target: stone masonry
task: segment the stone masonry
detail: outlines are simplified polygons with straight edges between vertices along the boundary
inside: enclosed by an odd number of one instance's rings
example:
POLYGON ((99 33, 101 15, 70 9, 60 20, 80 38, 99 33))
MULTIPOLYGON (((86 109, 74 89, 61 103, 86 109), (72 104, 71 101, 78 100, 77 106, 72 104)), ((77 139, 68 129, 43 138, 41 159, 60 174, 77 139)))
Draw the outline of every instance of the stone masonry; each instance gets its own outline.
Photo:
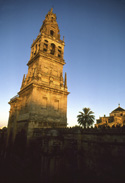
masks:
POLYGON ((28 72, 26 76, 24 74, 22 83, 20 91, 19 90, 18 95, 12 98, 9 103, 10 105, 10 111, 8 125, 8 139, 13 141, 18 133, 22 131, 26 134, 27 138, 31 138, 34 128, 49 128, 53 127, 62 128, 67 126, 67 96, 69 93, 67 90, 67 77, 66 72, 63 79, 63 67, 65 63, 63 58, 64 54, 64 47, 65 45, 64 40, 64 36, 62 41, 60 38, 60 31, 56 19, 56 14, 53 13, 53 9, 51 9, 46 16, 42 26, 41 26, 39 34, 33 42, 31 46, 31 54, 30 59, 27 64, 28 66, 28 72))

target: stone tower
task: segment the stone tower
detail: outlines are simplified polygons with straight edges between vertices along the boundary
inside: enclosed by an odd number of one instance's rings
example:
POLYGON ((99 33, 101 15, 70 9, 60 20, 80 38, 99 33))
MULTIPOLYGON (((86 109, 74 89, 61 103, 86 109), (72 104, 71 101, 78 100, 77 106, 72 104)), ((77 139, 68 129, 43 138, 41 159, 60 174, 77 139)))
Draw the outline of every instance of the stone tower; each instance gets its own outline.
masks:
POLYGON ((13 140, 14 140, 17 134, 24 129, 29 139, 32 135, 34 129, 39 128, 50 128, 52 127, 63 128, 67 126, 67 96, 69 93, 67 90, 67 79, 66 72, 63 79, 63 67, 65 63, 63 58, 64 52, 64 37, 62 41, 60 38, 60 33, 58 25, 56 19, 56 14, 53 13, 53 9, 51 9, 46 16, 42 26, 41 26, 39 34, 33 42, 31 46, 31 54, 30 59, 27 64, 28 66, 28 72, 26 76, 24 74, 23 78, 21 88, 17 95, 11 99, 9 103, 11 107, 10 110, 8 126, 8 139, 10 135, 13 140))

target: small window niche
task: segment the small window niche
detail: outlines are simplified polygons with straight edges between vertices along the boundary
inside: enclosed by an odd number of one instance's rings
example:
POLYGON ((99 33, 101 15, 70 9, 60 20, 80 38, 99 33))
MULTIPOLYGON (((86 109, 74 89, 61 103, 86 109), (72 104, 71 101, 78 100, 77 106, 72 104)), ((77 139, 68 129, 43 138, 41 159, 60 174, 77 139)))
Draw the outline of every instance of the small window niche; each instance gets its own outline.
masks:
POLYGON ((50 30, 50 35, 53 36, 54 36, 54 31, 52 30, 50 30))
POLYGON ((39 45, 39 51, 40 49, 40 43, 39 45))
POLYGON ((54 55, 55 53, 55 44, 52 43, 50 49, 50 54, 54 55))
POLYGON ((46 52, 48 48, 48 41, 46 40, 45 39, 43 47, 43 51, 45 51, 46 52))
POLYGON ((52 16, 51 18, 51 22, 53 22, 54 18, 52 16))
POLYGON ((58 50, 58 57, 61 57, 61 47, 59 45, 58 50))

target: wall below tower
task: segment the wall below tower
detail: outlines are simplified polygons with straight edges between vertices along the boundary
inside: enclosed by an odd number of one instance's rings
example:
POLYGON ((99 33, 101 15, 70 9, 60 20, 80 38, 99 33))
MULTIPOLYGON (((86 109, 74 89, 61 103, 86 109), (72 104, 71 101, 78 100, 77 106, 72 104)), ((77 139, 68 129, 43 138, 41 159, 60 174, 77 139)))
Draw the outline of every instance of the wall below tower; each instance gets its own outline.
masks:
POLYGON ((5 137, 0 136, 0 140, 1 144, 0 149, 0 171, 3 171, 4 166, 6 176, 4 178, 11 176, 12 181, 11 182, 22 180, 20 181, 24 182, 32 180, 45 183, 48 182, 58 182, 65 183, 74 182, 72 183, 80 182, 78 183, 87 182, 125 182, 125 176, 124 172, 125 162, 125 129, 123 126, 122 128, 106 129, 89 129, 67 128, 59 129, 55 128, 47 129, 34 128, 32 132, 32 140, 31 137, 27 147, 26 142, 25 133, 21 133, 17 135, 16 141, 13 147, 6 149, 4 141, 5 137))
POLYGON ((67 129, 59 129, 47 130, 41 133, 41 137, 38 137, 39 133, 36 128, 36 133, 34 130, 34 138, 36 134, 36 139, 39 139, 39 143, 41 144, 41 151, 40 149, 41 157, 41 170, 42 176, 46 179, 48 175, 48 178, 55 181, 60 181, 60 176, 62 181, 66 181, 83 182, 83 180, 88 181, 103 181, 108 182, 113 181, 121 181, 125 180, 124 170, 125 158, 125 129, 121 129, 98 130, 94 129, 83 130, 67 129))

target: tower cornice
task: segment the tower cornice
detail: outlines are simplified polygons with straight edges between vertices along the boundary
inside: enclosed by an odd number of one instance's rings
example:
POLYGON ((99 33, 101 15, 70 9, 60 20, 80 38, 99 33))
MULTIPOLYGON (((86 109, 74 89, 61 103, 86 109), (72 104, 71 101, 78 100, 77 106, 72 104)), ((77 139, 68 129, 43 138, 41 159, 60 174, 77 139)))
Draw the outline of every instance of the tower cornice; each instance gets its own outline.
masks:
POLYGON ((37 81, 33 81, 19 91, 18 94, 20 96, 24 93, 30 89, 33 89, 34 87, 38 87, 45 90, 49 92, 52 92, 60 94, 68 95, 70 92, 66 91, 68 90, 56 88, 42 83, 43 84, 39 84, 37 81))
POLYGON ((28 61, 27 66, 28 66, 32 63, 36 61, 36 57, 37 58, 41 56, 48 59, 50 61, 60 63, 61 65, 65 65, 66 64, 64 59, 63 58, 59 58, 53 55, 50 55, 50 54, 43 51, 39 50, 39 52, 32 58, 28 61))

